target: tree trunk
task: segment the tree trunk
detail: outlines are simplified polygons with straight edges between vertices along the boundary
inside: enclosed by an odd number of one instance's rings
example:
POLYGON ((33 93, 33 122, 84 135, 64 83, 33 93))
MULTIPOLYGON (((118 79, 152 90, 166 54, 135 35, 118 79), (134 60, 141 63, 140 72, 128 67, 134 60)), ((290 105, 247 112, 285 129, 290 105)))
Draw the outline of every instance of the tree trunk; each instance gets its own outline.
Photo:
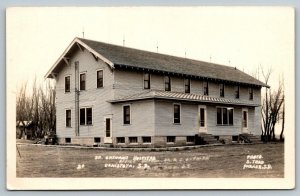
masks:
POLYGON ((283 135, 285 123, 285 105, 283 106, 282 119, 282 129, 280 135, 280 141, 283 141, 283 135))

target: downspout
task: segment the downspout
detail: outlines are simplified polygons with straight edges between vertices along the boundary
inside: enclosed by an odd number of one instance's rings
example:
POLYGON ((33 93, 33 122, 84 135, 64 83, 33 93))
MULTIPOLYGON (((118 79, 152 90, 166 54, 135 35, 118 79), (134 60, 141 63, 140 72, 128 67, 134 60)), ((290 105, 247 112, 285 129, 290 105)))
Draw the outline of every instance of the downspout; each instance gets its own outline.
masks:
POLYGON ((78 76, 79 78, 78 72, 79 74, 79 61, 76 61, 75 64, 75 83, 74 81, 75 87, 75 135, 78 136, 79 136, 79 92, 78 83, 79 79, 78 76))

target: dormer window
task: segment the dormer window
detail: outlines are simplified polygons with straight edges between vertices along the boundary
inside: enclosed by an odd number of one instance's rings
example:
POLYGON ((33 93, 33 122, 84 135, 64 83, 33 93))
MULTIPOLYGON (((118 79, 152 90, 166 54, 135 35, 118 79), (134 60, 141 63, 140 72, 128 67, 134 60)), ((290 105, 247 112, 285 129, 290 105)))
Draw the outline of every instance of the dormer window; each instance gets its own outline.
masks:
POLYGON ((150 89, 150 74, 148 73, 144 73, 144 89, 150 89))
POLYGON ((190 93, 190 79, 184 79, 185 89, 185 93, 190 93))

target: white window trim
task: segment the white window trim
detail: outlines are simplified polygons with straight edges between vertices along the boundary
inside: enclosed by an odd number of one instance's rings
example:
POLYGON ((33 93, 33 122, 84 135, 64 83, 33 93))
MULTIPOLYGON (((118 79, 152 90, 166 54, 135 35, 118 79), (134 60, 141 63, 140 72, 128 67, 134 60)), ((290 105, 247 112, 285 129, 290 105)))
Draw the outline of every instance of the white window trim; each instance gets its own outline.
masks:
POLYGON ((96 72, 96 88, 99 89, 104 88, 104 69, 97 69, 96 72), (98 75, 98 73, 97 75, 98 71, 102 71, 103 75, 103 79, 102 77, 103 82, 103 86, 101 87, 97 87, 97 84, 98 80, 97 82, 98 78, 97 79, 98 75))
MULTIPOLYGON (((169 92, 173 91, 172 90, 172 80, 171 76, 166 75, 164 75, 164 91, 166 91, 165 86, 165 77, 169 76, 168 77, 170 78, 170 91, 169 92)), ((168 92, 168 91, 167 90, 167 92, 168 92)))
POLYGON ((65 111, 65 115, 66 115, 66 111, 69 110, 71 111, 71 119, 70 126, 68 127, 67 125, 66 118, 67 116, 65 116, 65 126, 66 128, 72 128, 72 110, 70 108, 66 108, 65 111))
POLYGON ((249 113, 248 108, 242 108, 242 128, 243 132, 248 132, 249 122, 249 113), (244 113, 243 115, 244 111, 248 112, 247 113, 247 121, 246 119, 247 123, 247 127, 244 127, 243 124, 243 117, 244 113))
POLYGON ((142 142, 141 140, 142 144, 148 145, 146 144, 152 144, 152 137, 150 136, 142 136, 141 138, 142 142), (150 137, 151 142, 148 143, 143 141, 143 137, 150 137))
POLYGON ((78 80, 79 78, 79 84, 78 82, 79 86, 79 91, 86 91, 87 89, 87 72, 85 71, 86 72, 81 72, 80 71, 79 76, 78 80), (79 77, 83 74, 85 74, 85 90, 82 90, 80 87, 80 78, 82 77, 79 77))
POLYGON ((148 72, 143 72, 143 90, 150 90, 151 88, 151 76, 151 75, 153 75, 148 72), (149 88, 146 89, 145 86, 145 81, 144 83, 145 79, 145 74, 149 74, 149 88))
POLYGON ((64 93, 67 94, 71 93, 71 74, 67 74, 69 75, 65 75, 64 78, 64 93), (67 93, 65 87, 66 77, 70 77, 70 91, 68 92, 67 93))
POLYGON ((223 83, 219 83, 219 97, 221 97, 225 98, 225 84, 223 83), (223 95, 222 97, 220 93, 221 87, 221 85, 223 85, 223 95))
POLYGON ((234 90, 234 97, 235 99, 240 99, 240 86, 239 85, 235 85, 233 86, 234 90), (237 98, 235 92, 236 94, 235 87, 238 87, 238 91, 239 95, 238 93, 239 97, 237 98))
POLYGON ((80 107, 79 110, 79 125, 82 126, 93 126, 94 121, 93 118, 93 107, 91 106, 88 106, 84 107, 80 107), (92 124, 87 124, 87 114, 86 110, 87 108, 91 108, 92 110, 92 124), (85 124, 84 125, 80 125, 80 109, 85 109, 85 124))
POLYGON ((112 127, 112 123, 113 117, 112 119, 113 115, 111 114, 109 115, 105 115, 103 119, 104 121, 104 129, 105 133, 104 131, 104 137, 107 138, 112 138, 112 132, 113 134, 112 129, 113 131, 112 127), (106 137, 106 119, 110 119, 110 137, 106 137))
POLYGON ((173 115, 173 124, 176 125, 181 125, 182 121, 181 119, 182 113, 181 104, 179 103, 173 103, 173 109, 172 107, 173 115), (174 105, 179 105, 180 107, 179 106, 180 111, 179 109, 180 113, 179 118, 180 123, 176 123, 174 122, 175 120, 175 114, 174 109, 174 105))
POLYGON ((202 85, 203 95, 205 96, 209 96, 209 82, 207 80, 203 80, 202 85), (204 83, 207 82, 207 88, 208 94, 206 95, 204 95, 204 83))
POLYGON ((248 99, 251 101, 255 100, 254 99, 254 94, 255 96, 254 92, 254 88, 252 87, 248 87, 248 99), (250 99, 250 89, 252 89, 252 99, 250 99))
POLYGON ((132 113, 131 104, 123 104, 122 107, 122 122, 123 126, 127 126, 132 125, 132 113), (129 106, 130 112, 130 123, 128 124, 124 124, 124 106, 129 106))
POLYGON ((228 107, 220 106, 216 106, 216 126, 226 126, 233 127, 234 125, 234 120, 235 110, 234 112, 235 108, 233 107, 228 107), (218 124, 217 121, 217 108, 221 108, 222 109, 221 118, 222 124, 218 124), (227 110, 227 120, 228 124, 223 124, 223 108, 226 108, 227 110), (233 109, 233 124, 229 124, 229 116, 228 109, 233 109))
POLYGON ((131 137, 128 137, 128 141, 129 145, 137 145, 138 143, 138 137, 134 136, 133 137, 129 136, 131 137), (137 138, 137 142, 136 143, 130 142, 130 138, 134 138, 135 137, 137 138))
POLYGON ((184 78, 183 81, 183 87, 184 93, 186 93, 185 90, 185 79, 189 79, 189 88, 190 92, 186 94, 190 94, 192 91, 191 92, 192 86, 192 82, 191 78, 184 78))
POLYGON ((198 105, 198 119, 199 127, 199 131, 203 131, 201 132, 205 131, 206 133, 207 129, 207 109, 206 105, 198 105), (205 126, 203 127, 201 127, 200 120, 200 109, 203 108, 204 110, 204 120, 205 126))

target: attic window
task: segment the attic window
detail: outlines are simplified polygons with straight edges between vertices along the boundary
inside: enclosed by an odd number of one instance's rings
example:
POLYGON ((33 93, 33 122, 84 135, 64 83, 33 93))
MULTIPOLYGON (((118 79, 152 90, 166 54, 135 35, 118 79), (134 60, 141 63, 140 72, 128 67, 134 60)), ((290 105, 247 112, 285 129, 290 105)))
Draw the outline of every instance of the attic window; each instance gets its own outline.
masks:
POLYGON ((97 70, 97 88, 99 88, 103 87, 103 70, 99 70, 98 72, 97 70))

